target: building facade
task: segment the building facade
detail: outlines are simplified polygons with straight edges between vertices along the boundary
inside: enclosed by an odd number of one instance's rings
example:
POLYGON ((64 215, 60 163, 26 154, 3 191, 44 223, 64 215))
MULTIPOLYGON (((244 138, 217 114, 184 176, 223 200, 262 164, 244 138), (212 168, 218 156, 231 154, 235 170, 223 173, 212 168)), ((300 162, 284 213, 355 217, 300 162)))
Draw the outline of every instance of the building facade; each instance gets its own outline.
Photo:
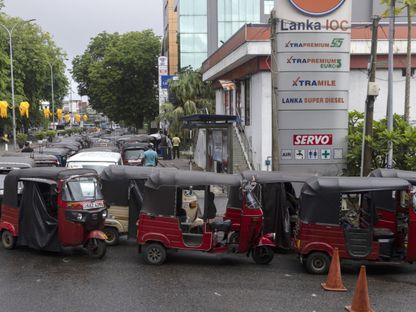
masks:
MULTIPOLYGON (((199 69, 206 58, 211 55, 225 42, 245 24, 251 24, 268 23, 271 11, 274 7, 274 0, 164 0, 164 34, 162 54, 169 57, 169 75, 177 74, 175 70, 190 66, 194 69, 199 69)), ((352 20, 354 25, 369 24, 372 16, 382 14, 386 8, 377 0, 364 1, 352 0, 352 20)), ((398 17, 396 23, 406 22, 404 17, 398 17)), ((380 23, 388 23, 387 18, 380 23)))
MULTIPOLYGON (((164 26, 165 32, 163 42, 162 54, 169 57, 171 63, 171 54, 178 53, 178 68, 192 67, 194 69, 200 68, 204 60, 214 52, 240 28, 245 24, 250 23, 267 23, 270 13, 274 5, 274 0, 164 0, 164 26), (177 19, 175 32, 177 36, 174 36, 175 20, 170 18, 169 15, 176 15, 177 19), (172 44, 167 44, 172 41, 172 37, 176 37, 177 47, 172 44), (175 52, 170 52, 173 48, 175 52)), ((169 74, 175 74, 173 71, 169 74)))
MULTIPOLYGON (((250 161, 256 170, 267 170, 267 160, 272 156, 271 143, 272 126, 271 113, 271 58, 270 27, 266 23, 257 25, 247 25, 242 28, 205 61, 202 67, 203 79, 211 81, 216 89, 216 114, 239 115, 244 131, 242 135, 246 136, 245 149, 249 155, 250 161), (233 81, 233 87, 229 88, 229 82, 224 88, 225 82, 233 81)), ((371 37, 371 28, 363 28, 359 27, 352 30, 350 66, 350 77, 349 110, 357 110, 363 112, 367 93, 368 71, 368 63, 370 59, 371 37)), ((403 115, 404 97, 407 36, 406 25, 397 25, 396 29, 395 52, 394 89, 394 112, 403 115)), ((380 93, 376 100, 374 116, 376 120, 382 118, 386 115, 387 91, 387 77, 388 27, 382 26, 379 31, 378 62, 376 81, 380 88, 380 93)), ((319 173, 330 175, 339 172, 341 168, 329 166, 319 173)), ((412 68, 416 68, 416 41, 412 45, 412 68)), ((411 85, 411 99, 416 93, 416 81, 412 78, 411 85)), ((411 117, 416 114, 416 102, 411 102, 411 117)), ((291 171, 303 170, 300 166, 292 166, 291 171)), ((283 125, 286 120, 279 120, 283 125)), ((288 103, 278 103, 283 106, 288 103)), ((299 105, 293 102, 289 105, 299 105)))
POLYGON ((168 57, 168 75, 175 75, 178 71, 178 62, 179 60, 178 55, 177 32, 177 14, 175 10, 175 0, 164 0, 164 35, 162 43, 162 55, 168 57))

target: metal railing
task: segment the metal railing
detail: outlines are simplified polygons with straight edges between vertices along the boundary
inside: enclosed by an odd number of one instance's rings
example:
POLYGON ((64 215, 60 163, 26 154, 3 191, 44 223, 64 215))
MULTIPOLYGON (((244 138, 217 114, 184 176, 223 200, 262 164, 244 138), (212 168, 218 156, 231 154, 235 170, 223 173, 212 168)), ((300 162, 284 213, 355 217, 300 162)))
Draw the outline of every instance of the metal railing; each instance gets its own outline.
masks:
POLYGON ((236 114, 238 118, 237 122, 233 125, 234 127, 235 132, 243 153, 244 158, 249 169, 249 170, 253 170, 253 150, 252 146, 245 133, 245 131, 240 114, 236 110, 236 114))

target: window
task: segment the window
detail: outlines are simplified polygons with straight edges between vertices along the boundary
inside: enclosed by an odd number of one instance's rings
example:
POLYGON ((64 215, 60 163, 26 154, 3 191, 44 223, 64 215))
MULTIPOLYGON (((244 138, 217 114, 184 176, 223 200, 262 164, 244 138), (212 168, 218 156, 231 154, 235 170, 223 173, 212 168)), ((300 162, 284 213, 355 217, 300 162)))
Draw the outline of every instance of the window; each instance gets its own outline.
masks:
POLYGON ((266 15, 270 15, 270 14, 274 7, 274 1, 272 0, 273 1, 267 0, 265 0, 264 3, 264 14, 266 15))
POLYGON ((260 23, 260 0, 218 0, 218 45, 220 47, 221 41, 226 41, 246 23, 260 23))
POLYGON ((244 100, 245 106, 245 125, 248 126, 251 124, 251 89, 250 80, 248 79, 246 80, 245 81, 245 89, 244 87, 245 92, 244 96, 245 96, 244 100))

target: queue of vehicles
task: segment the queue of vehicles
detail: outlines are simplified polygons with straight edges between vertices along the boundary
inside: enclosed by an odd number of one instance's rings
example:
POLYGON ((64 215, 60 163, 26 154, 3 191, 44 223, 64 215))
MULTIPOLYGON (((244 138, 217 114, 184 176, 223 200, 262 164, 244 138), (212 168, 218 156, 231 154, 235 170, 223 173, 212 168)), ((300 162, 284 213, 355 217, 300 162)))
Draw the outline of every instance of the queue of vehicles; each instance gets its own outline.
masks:
POLYGON ((322 274, 328 271, 333 252, 337 247, 342 260, 396 263, 416 261, 416 201, 415 196, 416 172, 395 170, 376 170, 367 177, 322 177, 306 175, 291 175, 286 173, 249 171, 234 175, 183 171, 174 169, 140 167, 140 162, 132 162, 129 155, 134 154, 133 160, 140 158, 141 152, 150 141, 149 136, 124 136, 124 137, 93 140, 99 145, 86 152, 81 148, 92 148, 86 139, 71 140, 68 148, 63 146, 69 142, 58 143, 43 150, 56 153, 55 168, 32 168, 42 166, 49 157, 7 156, 0 157, 0 177, 4 185, 0 218, 3 247, 10 249, 19 246, 28 246, 35 249, 57 251, 66 246, 83 246, 92 257, 101 258, 105 253, 105 243, 116 246, 121 236, 135 238, 145 263, 162 264, 166 259, 168 250, 192 250, 201 252, 247 254, 259 265, 271 262, 277 248, 294 249, 309 273, 322 274), (228 197, 224 214, 219 217, 214 198, 219 189, 228 197), (113 152, 116 145, 119 152, 113 152), (66 168, 62 168, 64 158, 66 168))

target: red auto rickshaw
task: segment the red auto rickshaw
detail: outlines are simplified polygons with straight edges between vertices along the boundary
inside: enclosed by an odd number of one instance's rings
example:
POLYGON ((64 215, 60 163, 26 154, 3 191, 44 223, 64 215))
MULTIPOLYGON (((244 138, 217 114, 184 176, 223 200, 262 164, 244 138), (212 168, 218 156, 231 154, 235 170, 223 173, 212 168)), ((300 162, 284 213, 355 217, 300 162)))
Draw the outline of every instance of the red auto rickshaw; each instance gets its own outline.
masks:
POLYGON ((102 258, 106 253, 105 235, 102 230, 107 213, 98 183, 98 177, 96 171, 91 169, 78 169, 56 168, 35 168, 23 170, 14 170, 7 175, 4 182, 4 196, 1 208, 0 229, 3 247, 7 249, 13 249, 17 246, 27 246, 33 249, 60 252, 62 247, 77 246, 82 246, 86 248, 90 256, 94 258, 102 258))
POLYGON ((212 253, 242 253, 252 257, 257 264, 267 264, 273 259, 275 246, 274 239, 275 233, 263 234, 263 212, 254 194, 256 184, 252 182, 241 182, 241 176, 215 173, 179 171, 160 171, 150 176, 145 185, 143 206, 138 221, 137 241, 139 245, 139 250, 147 264, 161 264, 166 260, 166 249, 181 250, 191 250, 212 253), (227 205, 224 217, 217 217, 217 210, 214 200, 214 191, 231 186, 240 186, 241 206, 227 205), (196 194, 199 199, 198 204, 202 214, 199 224, 190 221, 182 201, 183 195, 196 194))
POLYGON ((412 201, 410 184, 405 180, 397 178, 321 177, 315 177, 305 183, 300 196, 299 218, 295 232, 295 247, 308 272, 315 274, 326 274, 330 265, 330 259, 336 246, 339 250, 340 259, 393 263, 404 262, 412 262, 416 260, 416 211, 412 201))

